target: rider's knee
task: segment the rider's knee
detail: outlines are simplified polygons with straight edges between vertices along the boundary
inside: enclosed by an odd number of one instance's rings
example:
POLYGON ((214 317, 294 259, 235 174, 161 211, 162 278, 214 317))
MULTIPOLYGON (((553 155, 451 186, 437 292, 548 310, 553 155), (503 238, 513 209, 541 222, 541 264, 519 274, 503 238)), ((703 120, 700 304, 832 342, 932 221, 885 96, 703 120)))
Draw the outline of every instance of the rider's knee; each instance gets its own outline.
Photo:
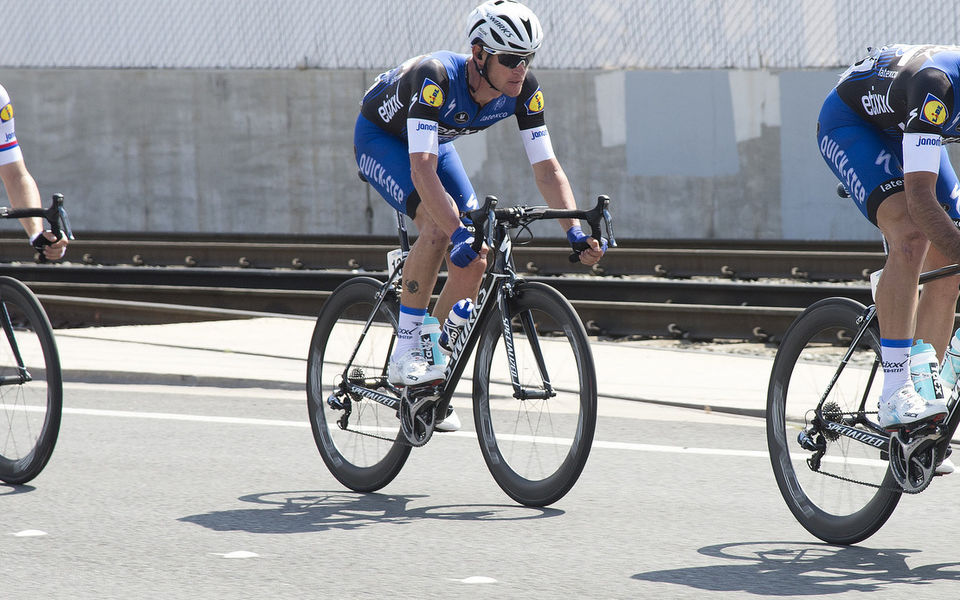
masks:
POLYGON ((415 243, 425 245, 429 248, 433 249, 438 253, 444 252, 450 244, 449 236, 431 220, 427 223, 423 223, 419 228, 417 242, 415 243))
POLYGON ((929 246, 929 240, 923 232, 915 227, 901 229, 895 236, 887 236, 886 240, 887 242, 888 252, 891 257, 897 257, 912 262, 922 262, 929 246))
POLYGON ((936 296, 945 300, 955 302, 960 295, 960 277, 955 276, 938 279, 925 283, 923 287, 924 294, 936 296))
POLYGON ((451 275, 458 273, 460 273, 467 277, 473 278, 479 281, 487 267, 487 261, 485 257, 479 256, 478 258, 470 263, 465 267, 459 267, 453 264, 448 258, 447 262, 448 270, 451 275))

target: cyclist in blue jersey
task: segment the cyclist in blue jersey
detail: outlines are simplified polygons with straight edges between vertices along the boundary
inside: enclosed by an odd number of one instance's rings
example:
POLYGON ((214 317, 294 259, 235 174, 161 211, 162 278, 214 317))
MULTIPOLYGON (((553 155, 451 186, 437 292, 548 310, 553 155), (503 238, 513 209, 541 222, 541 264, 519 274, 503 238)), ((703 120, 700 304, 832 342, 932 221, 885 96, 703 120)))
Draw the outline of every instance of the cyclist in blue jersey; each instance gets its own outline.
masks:
MULTIPOLYGON (((5 89, 0 84, 0 176, 12 207, 17 208, 41 208, 41 201, 36 182, 26 169, 21 149, 15 134, 13 104, 5 89)), ((49 260, 61 259, 66 251, 67 240, 64 235, 58 240, 51 232, 43 230, 43 221, 39 218, 19 219, 33 246, 49 260)))
MULTIPOLYGON (((443 366, 427 363, 420 348, 420 330, 442 262, 446 259, 449 275, 432 313, 442 322, 453 304, 462 298, 475 298, 486 266, 486 247, 478 253, 471 248, 474 238, 461 219, 462 213, 479 207, 476 196, 451 140, 482 130, 514 115, 539 189, 547 204, 556 208, 577 208, 572 189, 555 156, 544 120, 544 95, 529 67, 542 44, 542 29, 536 16, 525 6, 512 0, 489 0, 470 12, 466 36, 472 53, 465 55, 442 51, 410 59, 378 77, 365 94, 355 129, 355 153, 362 174, 390 205, 414 219, 419 234, 404 266, 397 343, 388 366, 388 381, 397 385, 413 385, 443 378, 443 366)), ((590 247, 579 254, 582 264, 591 265, 600 260, 605 248, 583 233, 576 219, 560 220, 571 244, 586 241, 590 247)))
POLYGON ((932 343, 942 359, 953 326, 960 276, 926 283, 918 301, 918 278, 921 271, 960 261, 960 209, 960 183, 942 144, 960 140, 960 46, 898 45, 881 47, 849 68, 824 103, 818 121, 818 144, 824 159, 843 184, 863 214, 882 231, 888 256, 876 290, 884 379, 879 408, 880 424, 891 429, 943 417, 947 411, 944 400, 924 400, 915 390, 909 374, 909 353, 915 337, 932 343))

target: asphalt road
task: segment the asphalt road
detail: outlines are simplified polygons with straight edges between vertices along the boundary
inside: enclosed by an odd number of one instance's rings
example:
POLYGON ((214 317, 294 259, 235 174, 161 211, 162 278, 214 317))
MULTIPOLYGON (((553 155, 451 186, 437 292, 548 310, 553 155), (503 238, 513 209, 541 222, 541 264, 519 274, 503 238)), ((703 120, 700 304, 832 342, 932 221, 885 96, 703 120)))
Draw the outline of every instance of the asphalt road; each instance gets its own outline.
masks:
MULTIPOLYGON (((762 420, 602 398, 595 446, 579 484, 561 501, 543 510, 517 506, 500 490, 486 470, 474 438, 464 432, 436 436, 425 448, 415 449, 402 474, 379 494, 348 493, 326 470, 312 440, 301 392, 164 386, 68 384, 60 441, 46 470, 27 487, 0 486, 0 598, 30 599, 445 598, 862 598, 862 591, 915 598, 956 597, 960 591, 960 524, 941 513, 956 504, 960 473, 938 480, 921 496, 905 498, 883 530, 857 547, 822 545, 796 523, 779 496, 766 453, 762 420)), ((462 397, 455 401, 467 430, 473 430, 468 405, 462 397)))

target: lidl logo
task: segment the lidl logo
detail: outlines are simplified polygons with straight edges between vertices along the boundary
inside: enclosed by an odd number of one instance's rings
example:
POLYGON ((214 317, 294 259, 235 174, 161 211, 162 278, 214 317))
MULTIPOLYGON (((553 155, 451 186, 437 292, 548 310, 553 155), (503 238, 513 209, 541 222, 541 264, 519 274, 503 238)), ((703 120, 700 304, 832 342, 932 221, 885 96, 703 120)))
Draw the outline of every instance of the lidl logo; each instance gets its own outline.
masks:
POLYGON ((945 106, 937 97, 932 94, 928 93, 924 102, 920 118, 923 121, 936 125, 941 125, 947 120, 948 112, 945 106))
POLYGON ((444 96, 440 87, 434 82, 426 77, 421 88, 419 101, 431 107, 439 108, 444 103, 444 96))
POLYGON ((13 117, 13 109, 12 104, 8 103, 0 109, 0 122, 6 122, 10 121, 13 117))
POLYGON ((544 101, 542 92, 539 88, 527 102, 527 113, 532 115, 543 111, 544 107, 544 101))

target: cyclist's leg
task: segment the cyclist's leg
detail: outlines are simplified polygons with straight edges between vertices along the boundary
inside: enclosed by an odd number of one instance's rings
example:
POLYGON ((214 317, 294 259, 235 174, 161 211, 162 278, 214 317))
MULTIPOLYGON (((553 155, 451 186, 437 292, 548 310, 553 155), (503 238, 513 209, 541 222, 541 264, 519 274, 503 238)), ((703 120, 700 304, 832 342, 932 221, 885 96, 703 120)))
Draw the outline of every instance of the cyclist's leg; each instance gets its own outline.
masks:
POLYGON ((848 108, 834 91, 828 97, 820 114, 818 125, 819 148, 826 163, 845 186, 861 212, 882 231, 887 244, 888 255, 877 290, 876 299, 882 338, 895 340, 913 339, 917 301, 918 279, 929 242, 909 216, 903 186, 903 176, 899 144, 860 118, 848 108))
MULTIPOLYGON (((445 253, 448 277, 435 306, 433 312, 437 319, 443 322, 454 303, 464 298, 476 299, 483 274, 486 269, 486 261, 481 258, 464 268, 458 267, 450 261, 449 255, 445 253)), ((441 144, 438 160, 438 174, 444 187, 461 213, 479 208, 476 195, 453 144, 441 144)))
MULTIPOLYGON (((396 365, 396 371, 390 371, 390 380, 394 383, 404 382, 409 383, 425 376, 421 371, 428 368, 422 357, 414 356, 410 353, 420 345, 420 327, 427 308, 447 244, 437 239, 436 228, 427 214, 416 216, 416 191, 412 179, 408 148, 406 142, 386 132, 361 116, 357 120, 354 137, 356 158, 361 171, 369 182, 393 208, 412 217, 419 230, 418 238, 411 248, 403 269, 401 297, 397 330, 397 339, 391 359, 391 370, 396 365)), ((434 377, 435 372, 425 374, 434 377)))
POLYGON ((438 234, 436 226, 425 210, 417 211, 418 199, 411 175, 410 162, 407 143, 385 132, 362 117, 358 118, 355 134, 355 150, 358 164, 368 181, 393 208, 412 217, 418 229, 418 238, 412 246, 404 266, 401 304, 409 308, 426 309, 433 289, 446 247, 449 241, 442 233, 438 234))
MULTIPOLYGON (((926 284, 920 296, 915 337, 922 339, 934 345, 938 353, 938 357, 942 359, 954 327, 954 315, 960 290, 960 275, 933 281, 926 284)), ((942 148, 939 172, 936 189, 938 200, 956 224, 960 225, 960 213, 956 207, 960 196, 960 182, 950 161, 946 149, 942 148)), ((924 271, 934 269, 952 264, 950 260, 931 245, 923 267, 924 271)))

